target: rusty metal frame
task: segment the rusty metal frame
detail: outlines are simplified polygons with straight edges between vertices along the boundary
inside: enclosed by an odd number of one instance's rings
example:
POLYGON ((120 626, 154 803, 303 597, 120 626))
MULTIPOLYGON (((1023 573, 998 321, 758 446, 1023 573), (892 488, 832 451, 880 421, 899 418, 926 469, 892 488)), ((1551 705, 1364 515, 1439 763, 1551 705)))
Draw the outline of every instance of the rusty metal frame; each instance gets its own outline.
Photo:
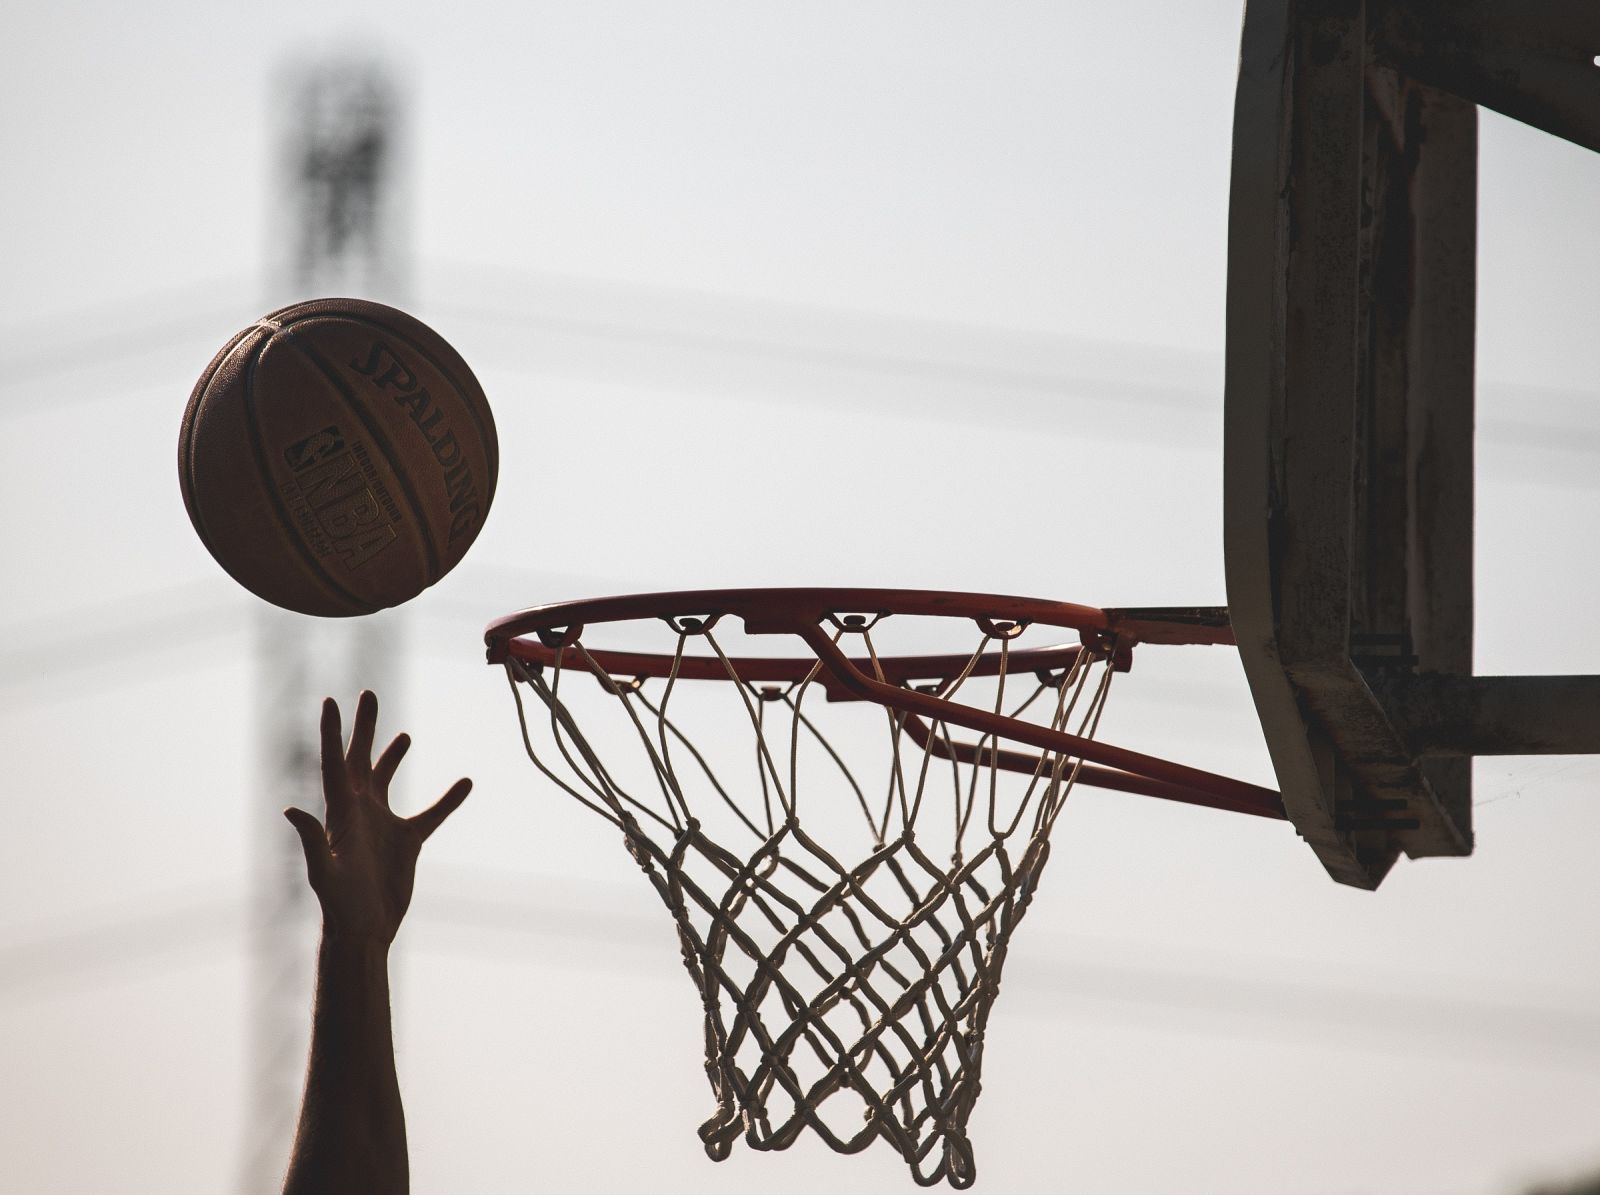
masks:
POLYGON ((1225 495, 1228 594, 1234 628, 1290 817, 1335 880, 1375 888, 1397 858, 1471 853, 1471 754, 1593 749, 1600 678, 1483 678, 1473 677, 1473 372, 1478 104, 1593 149, 1600 149, 1600 6, 1588 0, 1248 0, 1243 32, 1230 197, 1225 495), (1517 702, 1538 701, 1539 718, 1514 715, 1517 702))

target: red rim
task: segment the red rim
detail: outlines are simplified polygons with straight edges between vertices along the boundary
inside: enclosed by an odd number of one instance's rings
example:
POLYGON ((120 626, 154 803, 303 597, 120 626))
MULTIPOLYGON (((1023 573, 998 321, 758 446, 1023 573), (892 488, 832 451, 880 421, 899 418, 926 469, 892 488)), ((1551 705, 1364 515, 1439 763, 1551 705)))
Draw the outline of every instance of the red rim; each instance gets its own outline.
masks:
POLYGON ((500 663, 511 655, 533 660, 512 644, 532 634, 548 647, 570 646, 587 624, 659 618, 679 626, 684 619, 716 620, 730 616, 742 619, 749 634, 790 633, 804 636, 808 629, 855 614, 876 618, 892 615, 965 617, 982 623, 1050 626, 1078 632, 1083 642, 1096 646, 1153 643, 1184 645, 1231 645, 1234 639, 1225 607, 1109 609, 1025 597, 959 592, 863 588, 751 588, 660 592, 599 598, 537 606, 494 621, 484 631, 490 663, 500 663))
MULTIPOLYGON (((898 613, 972 618, 988 635, 1006 640, 1032 624, 1079 631, 1082 644, 1124 669, 1134 643, 1232 644, 1233 637, 1225 608, 1152 608, 1112 610, 1012 596, 936 591, 835 588, 706 590, 639 594, 539 606, 495 621, 485 631, 489 663, 519 662, 599 670, 614 676, 664 676, 732 680, 722 659, 575 648, 587 624, 648 619, 662 619, 681 633, 697 634, 729 616, 741 618, 749 634, 794 634, 803 640, 814 655, 800 658, 734 657, 729 661, 741 682, 799 681, 815 673, 831 699, 867 699, 909 716, 943 721, 1042 750, 1074 754, 1104 777, 1093 782, 1134 792, 1272 818, 1286 817, 1278 792, 1162 759, 954 702, 903 684, 912 679, 949 679, 972 661, 972 655, 881 656, 872 661, 846 657, 825 626, 849 632, 868 630, 880 618, 898 613)), ((1071 665, 1084 647, 1057 647, 1005 653, 1007 668, 1053 669, 1071 665)), ((978 659, 984 676, 997 673, 1003 655, 995 650, 978 659)))

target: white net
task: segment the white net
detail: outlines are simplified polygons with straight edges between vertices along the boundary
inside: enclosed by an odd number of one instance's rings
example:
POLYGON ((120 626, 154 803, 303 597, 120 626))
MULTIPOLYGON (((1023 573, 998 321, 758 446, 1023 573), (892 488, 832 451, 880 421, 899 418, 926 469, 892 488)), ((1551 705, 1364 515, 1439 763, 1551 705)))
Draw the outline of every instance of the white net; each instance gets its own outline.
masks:
MULTIPOLYGON (((706 1068, 717 1106, 699 1132, 711 1157, 724 1159, 739 1136, 757 1150, 783 1149, 809 1127, 837 1151, 854 1153, 883 1138, 904 1157, 918 1183, 970 1187, 975 1173, 965 1125, 979 1091, 985 1027, 1013 929, 1028 907, 1048 852, 1048 837, 1083 761, 1063 753, 1020 756, 994 740, 865 701, 829 701, 821 662, 785 684, 748 680, 708 625, 663 621, 665 676, 614 676, 579 638, 541 667, 511 658, 506 665, 529 756, 548 779, 614 825, 676 921, 685 965, 701 993, 706 1021, 706 1068), (719 662, 719 679, 686 679, 691 650, 719 662)), ((1114 671, 1109 658, 1082 650, 1061 670, 1010 674, 1017 627, 987 625, 970 657, 920 691, 1085 737, 1095 734, 1114 671)), ((875 620, 837 630, 860 641, 866 666, 886 679, 874 638, 875 620)))

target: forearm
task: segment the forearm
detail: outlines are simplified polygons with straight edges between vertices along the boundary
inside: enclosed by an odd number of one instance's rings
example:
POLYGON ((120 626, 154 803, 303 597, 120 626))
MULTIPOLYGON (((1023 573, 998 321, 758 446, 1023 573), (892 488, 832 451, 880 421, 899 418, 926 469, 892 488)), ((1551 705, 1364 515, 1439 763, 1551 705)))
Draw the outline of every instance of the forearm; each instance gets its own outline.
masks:
POLYGON ((344 937, 324 931, 319 949, 311 1048, 305 1093, 293 1153, 284 1189, 285 1195, 323 1195, 327 1193, 394 1195, 408 1191, 408 1166, 403 1112, 394 1062, 387 967, 388 944, 344 937))

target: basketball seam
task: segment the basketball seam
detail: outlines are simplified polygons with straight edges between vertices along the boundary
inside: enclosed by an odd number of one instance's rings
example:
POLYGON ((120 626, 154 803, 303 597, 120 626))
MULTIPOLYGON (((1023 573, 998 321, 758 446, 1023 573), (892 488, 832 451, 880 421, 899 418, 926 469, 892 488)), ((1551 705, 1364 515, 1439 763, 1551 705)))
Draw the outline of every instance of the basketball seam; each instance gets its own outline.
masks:
MULTIPOLYGON (((487 425, 457 377, 445 364, 437 360, 426 346, 401 333, 398 338, 413 349, 442 375, 462 401, 469 418, 474 424, 484 452, 487 484, 484 505, 485 517, 493 499, 498 477, 498 439, 497 430, 487 425)), ((476 379, 472 374, 473 389, 487 411, 487 399, 476 379)))
POLYGON ((310 346, 305 337, 297 336, 291 325, 284 325, 284 337, 327 378, 352 414, 362 425, 384 458, 390 465, 395 479, 410 508, 417 525, 429 573, 427 587, 437 582, 443 575, 432 529, 420 500, 404 470, 399 467, 400 458, 391 442, 362 408, 360 403, 325 358, 310 346))
POLYGON ((298 535, 296 524, 273 483, 272 476, 266 457, 252 391, 252 386, 260 360, 273 338, 269 336, 264 338, 248 364, 242 389, 249 437, 255 462, 259 471, 262 489, 269 497, 288 539, 305 564, 309 566, 314 578, 322 581, 329 590, 355 607, 357 613, 372 613, 375 608, 372 602, 365 602, 339 584, 317 559, 298 535))
POLYGON ((379 329, 411 348, 434 368, 452 388, 476 429, 483 448, 487 476, 484 516, 492 503, 497 485, 499 456, 498 437, 483 389, 466 363, 462 362, 473 382, 472 391, 480 400, 488 417, 487 422, 469 398, 469 393, 453 370, 443 363, 423 344, 396 328, 377 322, 373 317, 353 311, 316 311, 290 320, 281 325, 284 330, 292 330, 295 325, 319 319, 342 319, 354 321, 379 329))
POLYGON ((242 342, 254 331, 254 327, 238 332, 216 356, 197 382, 183 416, 180 433, 180 490, 193 527, 202 544, 215 559, 221 560, 199 509, 198 484, 194 474, 194 442, 199 412, 211 383, 242 342))

